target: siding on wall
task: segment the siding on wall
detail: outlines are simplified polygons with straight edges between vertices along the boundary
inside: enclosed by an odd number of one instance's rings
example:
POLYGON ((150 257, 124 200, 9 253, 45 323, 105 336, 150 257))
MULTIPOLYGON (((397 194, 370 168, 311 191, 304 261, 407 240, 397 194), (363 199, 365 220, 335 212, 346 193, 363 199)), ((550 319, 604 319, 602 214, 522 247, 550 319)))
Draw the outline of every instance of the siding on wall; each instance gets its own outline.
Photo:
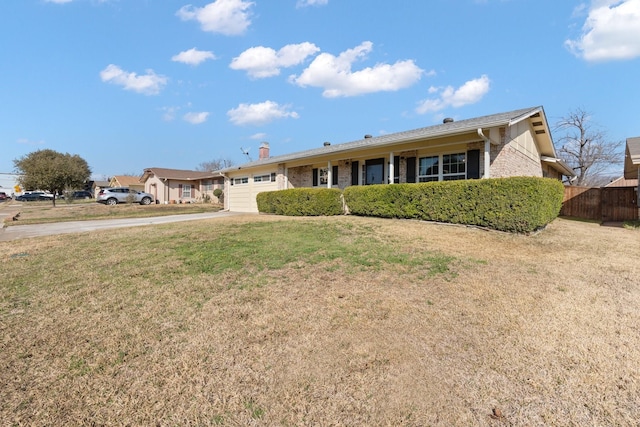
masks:
POLYGON ((228 209, 237 212, 258 212, 256 198, 257 194, 264 191, 275 191, 279 189, 278 174, 277 169, 267 169, 244 175, 234 174, 234 178, 248 177, 248 184, 236 184, 227 186, 228 192, 228 209), (276 180, 265 182, 254 182, 254 176, 271 175, 276 173, 276 180))
POLYGON ((501 144, 497 146, 491 144, 491 169, 490 174, 491 178, 518 176, 534 176, 539 177, 543 176, 542 167, 540 161, 540 156, 534 143, 532 137, 532 131, 526 123, 519 123, 506 129, 504 135, 501 139, 501 144))

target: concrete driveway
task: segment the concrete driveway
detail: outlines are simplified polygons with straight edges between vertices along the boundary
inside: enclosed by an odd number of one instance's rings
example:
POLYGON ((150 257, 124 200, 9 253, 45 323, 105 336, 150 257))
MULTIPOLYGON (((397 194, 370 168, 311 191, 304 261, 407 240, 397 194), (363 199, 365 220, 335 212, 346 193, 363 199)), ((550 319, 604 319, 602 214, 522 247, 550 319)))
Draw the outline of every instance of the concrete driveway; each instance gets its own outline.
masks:
POLYGON ((226 212, 215 212, 211 213, 185 214, 156 217, 140 218, 129 218, 105 220, 96 220, 64 222, 47 224, 20 225, 5 227, 0 229, 0 241, 10 241, 19 239, 53 235, 83 232, 117 228, 168 223, 225 217, 236 215, 240 215, 240 213, 226 212))

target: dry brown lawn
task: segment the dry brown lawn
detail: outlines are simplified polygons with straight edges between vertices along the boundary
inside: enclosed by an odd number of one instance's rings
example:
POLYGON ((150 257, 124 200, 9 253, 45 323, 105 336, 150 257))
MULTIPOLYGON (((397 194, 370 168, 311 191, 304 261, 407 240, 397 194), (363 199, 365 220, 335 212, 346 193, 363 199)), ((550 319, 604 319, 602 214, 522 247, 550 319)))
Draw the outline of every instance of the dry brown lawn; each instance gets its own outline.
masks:
POLYGON ((2 223, 2 218, 5 217, 4 226, 25 225, 66 221, 146 217, 218 211, 221 207, 215 204, 205 203, 183 204, 156 204, 144 206, 137 204, 119 204, 115 206, 109 206, 90 200, 77 200, 69 203, 64 200, 57 200, 55 207, 51 201, 21 202, 13 201, 0 203, 0 227, 2 223), (19 213, 17 222, 10 219, 19 213))
POLYGON ((640 231, 559 219, 534 236, 513 235, 470 228, 410 221, 350 217, 289 219, 267 216, 251 216, 28 240, 0 244, 2 279, 0 299, 0 425, 137 425, 434 426, 638 426, 640 415, 640 231), (288 235, 300 228, 299 257, 271 266, 267 261, 290 255, 288 235), (233 256, 211 246, 222 240, 233 256), (216 268, 237 261, 237 267, 216 268), (344 253, 330 251, 339 246, 344 253))

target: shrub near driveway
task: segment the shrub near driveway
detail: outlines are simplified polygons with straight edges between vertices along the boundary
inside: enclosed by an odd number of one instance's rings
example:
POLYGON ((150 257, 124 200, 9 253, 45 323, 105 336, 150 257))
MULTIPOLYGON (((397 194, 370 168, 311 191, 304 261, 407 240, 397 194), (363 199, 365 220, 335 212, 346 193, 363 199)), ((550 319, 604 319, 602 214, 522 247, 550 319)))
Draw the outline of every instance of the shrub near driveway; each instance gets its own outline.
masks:
POLYGON ((344 211, 341 197, 342 193, 339 189, 315 188, 300 188, 258 193, 256 197, 257 204, 259 212, 291 216, 319 216, 342 215, 344 211))

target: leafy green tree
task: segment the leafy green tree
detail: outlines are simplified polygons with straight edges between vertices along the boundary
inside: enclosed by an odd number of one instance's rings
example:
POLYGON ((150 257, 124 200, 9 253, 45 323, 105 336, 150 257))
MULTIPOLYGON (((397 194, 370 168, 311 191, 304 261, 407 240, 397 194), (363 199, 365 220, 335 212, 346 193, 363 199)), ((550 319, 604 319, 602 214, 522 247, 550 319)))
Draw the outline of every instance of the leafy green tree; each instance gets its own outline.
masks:
POLYGON ((16 171, 19 175, 18 181, 21 186, 26 189, 49 191, 54 195, 53 200, 54 207, 57 194, 68 188, 83 188, 84 184, 90 179, 91 171, 86 161, 78 155, 64 154, 49 149, 45 149, 30 153, 18 159, 14 160, 14 164, 16 171))

